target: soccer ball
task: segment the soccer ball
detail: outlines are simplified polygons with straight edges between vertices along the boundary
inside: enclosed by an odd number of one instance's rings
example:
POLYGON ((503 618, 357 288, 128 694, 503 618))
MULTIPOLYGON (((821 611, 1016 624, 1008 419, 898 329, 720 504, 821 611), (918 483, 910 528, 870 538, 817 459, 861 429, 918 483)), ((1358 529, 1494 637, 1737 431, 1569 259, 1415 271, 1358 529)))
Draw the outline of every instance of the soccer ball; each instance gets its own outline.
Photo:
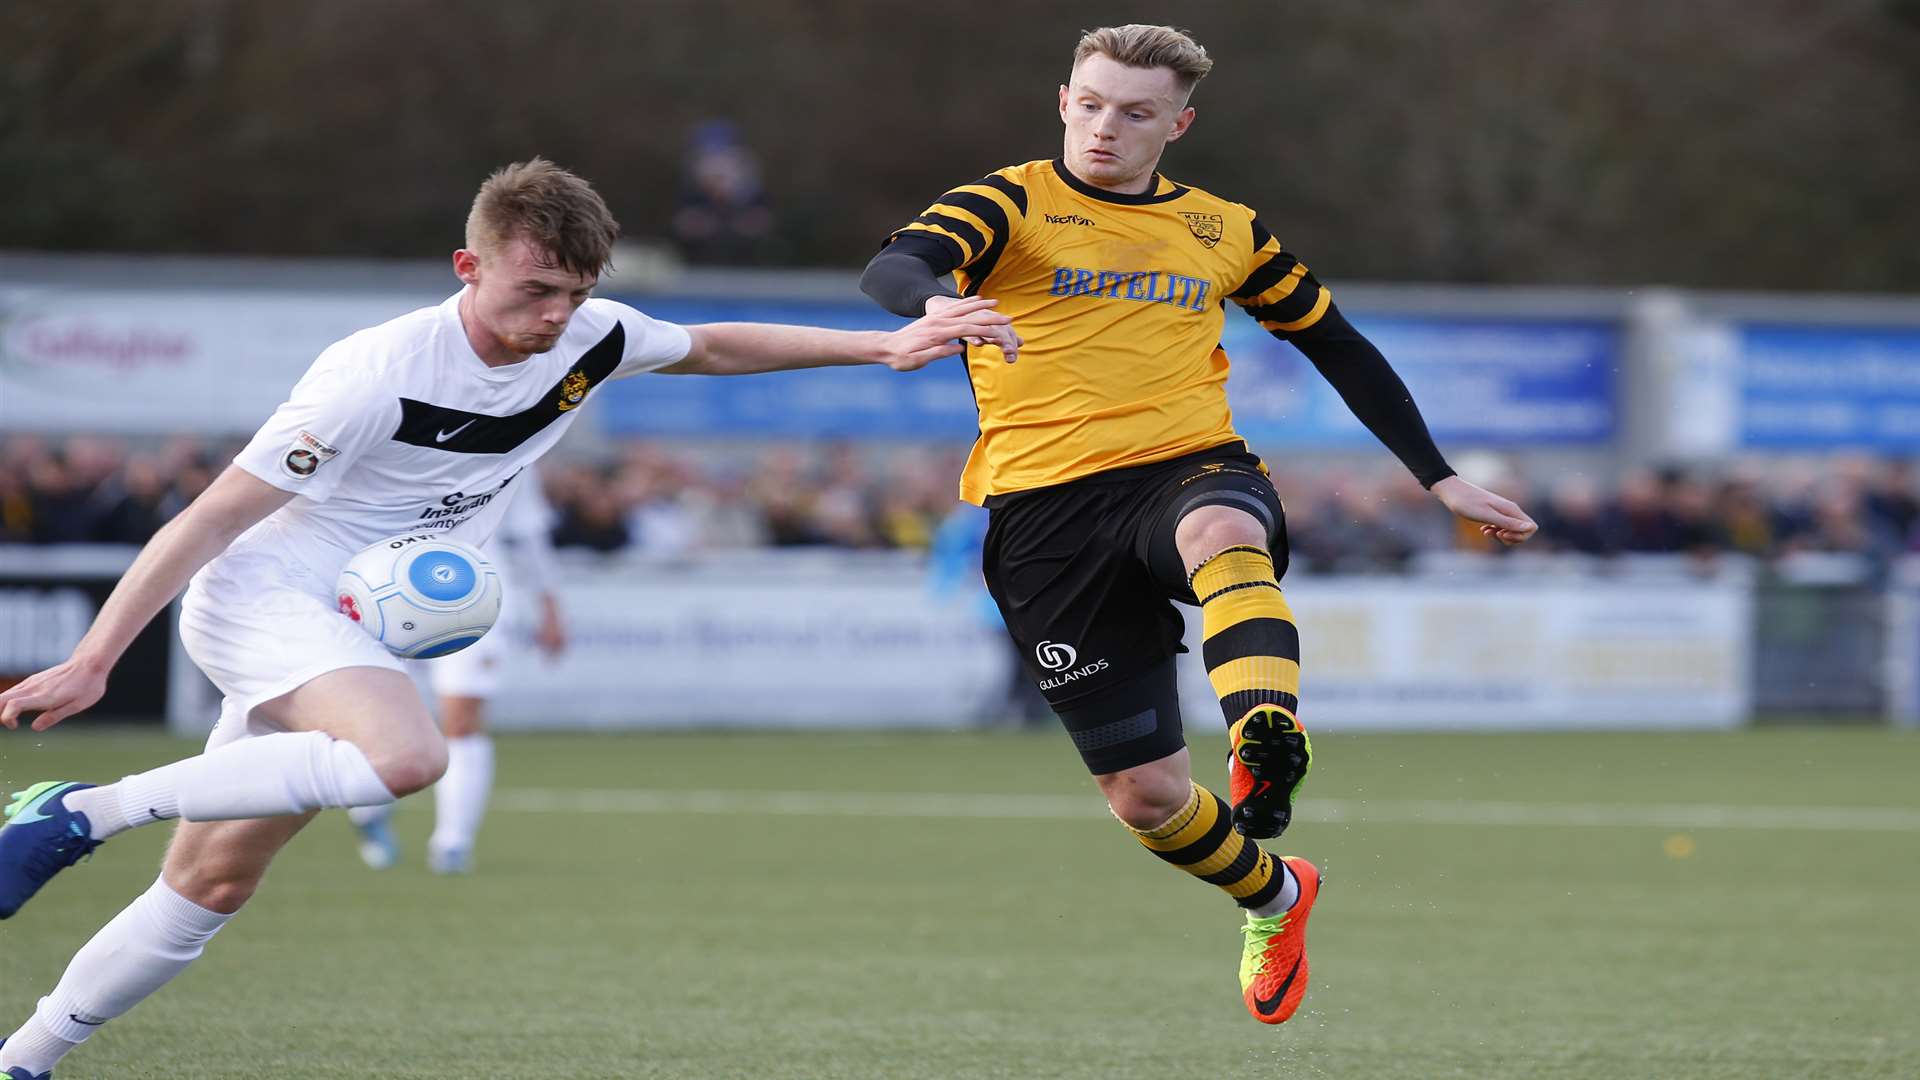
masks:
POLYGON ((340 611, 398 656, 412 659, 445 656, 474 644, 494 625, 501 608, 504 588, 497 570, 479 551, 468 545, 429 534, 407 534, 380 540, 351 558, 335 583, 340 611))

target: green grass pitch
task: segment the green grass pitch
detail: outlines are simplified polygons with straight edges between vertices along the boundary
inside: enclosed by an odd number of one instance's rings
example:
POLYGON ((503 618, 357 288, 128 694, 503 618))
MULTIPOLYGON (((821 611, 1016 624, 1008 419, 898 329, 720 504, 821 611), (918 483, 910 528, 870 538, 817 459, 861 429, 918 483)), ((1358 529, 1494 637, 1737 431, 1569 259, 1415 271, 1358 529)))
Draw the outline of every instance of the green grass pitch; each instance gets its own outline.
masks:
MULTIPOLYGON (((507 736, 500 741, 499 797, 470 879, 436 879, 420 867, 430 800, 402 806, 403 866, 379 875, 359 866, 343 815, 323 816, 281 858, 262 893, 189 973, 67 1059, 61 1079, 409 1077, 780 1078, 1580 1078, 1913 1078, 1920 1064, 1920 736, 1880 731, 1792 729, 1709 735, 1322 735, 1297 824, 1273 849, 1315 858, 1329 877, 1310 935, 1314 982, 1299 1017, 1279 1029, 1252 1023, 1237 999, 1238 914, 1220 895, 1152 859, 1107 818, 1067 743, 1056 734, 507 736)), ((151 880, 166 832, 154 827, 115 840, 0 927, 0 1034, 13 1028, 89 935, 151 880)), ((49 734, 0 733, 0 791, 48 778, 108 779, 193 752, 158 735, 87 731, 84 719, 49 734)), ((1199 778, 1223 789, 1223 742, 1199 740, 1199 778)))

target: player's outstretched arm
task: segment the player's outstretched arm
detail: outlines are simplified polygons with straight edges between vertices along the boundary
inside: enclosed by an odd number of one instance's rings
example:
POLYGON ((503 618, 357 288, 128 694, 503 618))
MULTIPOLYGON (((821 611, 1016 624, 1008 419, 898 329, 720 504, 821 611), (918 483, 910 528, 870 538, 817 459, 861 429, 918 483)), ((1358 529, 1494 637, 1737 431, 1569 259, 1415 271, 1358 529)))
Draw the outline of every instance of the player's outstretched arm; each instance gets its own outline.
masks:
POLYGON ((1409 391, 1383 355, 1329 303, 1325 312, 1311 327, 1283 336, 1304 353, 1368 429, 1387 446, 1452 513, 1480 525, 1483 534, 1510 545, 1526 541, 1538 528, 1516 503, 1459 478, 1441 456, 1409 391))
POLYGON ((292 495, 230 465, 192 504, 155 534, 120 580, 69 660, 32 676, 0 694, 0 725, 15 729, 22 714, 38 712, 31 728, 41 732, 96 703, 104 692, 109 671, 138 632, 183 589, 193 574, 228 546, 241 533, 288 502, 292 495))
POLYGON ((1010 319, 992 310, 997 301, 976 297, 950 304, 896 331, 842 331, 810 327, 749 323, 718 323, 686 327, 693 343, 685 359, 656 370, 669 374, 737 375, 836 365, 883 364, 897 371, 913 371, 937 359, 963 351, 959 339, 989 337, 1010 324, 1010 319))

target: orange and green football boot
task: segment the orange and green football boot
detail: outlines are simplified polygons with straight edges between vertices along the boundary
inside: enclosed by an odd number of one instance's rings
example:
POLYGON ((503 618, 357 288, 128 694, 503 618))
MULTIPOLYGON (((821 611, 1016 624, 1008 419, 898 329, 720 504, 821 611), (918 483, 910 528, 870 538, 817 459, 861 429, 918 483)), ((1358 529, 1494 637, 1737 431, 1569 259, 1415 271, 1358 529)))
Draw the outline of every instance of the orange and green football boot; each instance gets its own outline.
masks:
POLYGON ((1230 727, 1229 799, 1234 827, 1250 840, 1278 837, 1290 824, 1294 800, 1312 765, 1312 750, 1309 736, 1290 711, 1277 704, 1256 705, 1230 727))
POLYGON ((1300 889, 1297 901, 1288 911, 1269 917, 1247 916, 1239 977, 1245 1005, 1256 1020, 1269 1024, 1281 1024, 1293 1016, 1308 989, 1309 967, 1306 951, 1306 924, 1318 894, 1322 876, 1313 864, 1301 858, 1284 856, 1280 859, 1293 873, 1300 889))

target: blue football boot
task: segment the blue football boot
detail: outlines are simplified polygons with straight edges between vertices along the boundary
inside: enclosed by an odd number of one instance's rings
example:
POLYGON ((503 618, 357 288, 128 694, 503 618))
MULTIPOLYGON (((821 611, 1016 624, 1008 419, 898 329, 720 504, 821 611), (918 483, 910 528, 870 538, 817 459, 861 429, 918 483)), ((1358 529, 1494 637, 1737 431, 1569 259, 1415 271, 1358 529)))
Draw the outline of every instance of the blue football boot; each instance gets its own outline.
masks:
POLYGON ((399 846, 391 825, 391 807, 357 808, 348 812, 357 834, 357 850, 365 865, 374 870, 388 870, 398 862, 399 846))
POLYGON ((430 848, 428 855, 428 868, 433 874, 452 876, 472 874, 472 851, 466 848, 430 848))
POLYGON ((84 814, 64 808, 64 796, 95 785, 71 782, 42 782, 14 795, 14 801, 3 810, 8 823, 0 829, 0 919, 11 917, 57 873, 75 864, 101 844, 90 836, 91 825, 84 814))

